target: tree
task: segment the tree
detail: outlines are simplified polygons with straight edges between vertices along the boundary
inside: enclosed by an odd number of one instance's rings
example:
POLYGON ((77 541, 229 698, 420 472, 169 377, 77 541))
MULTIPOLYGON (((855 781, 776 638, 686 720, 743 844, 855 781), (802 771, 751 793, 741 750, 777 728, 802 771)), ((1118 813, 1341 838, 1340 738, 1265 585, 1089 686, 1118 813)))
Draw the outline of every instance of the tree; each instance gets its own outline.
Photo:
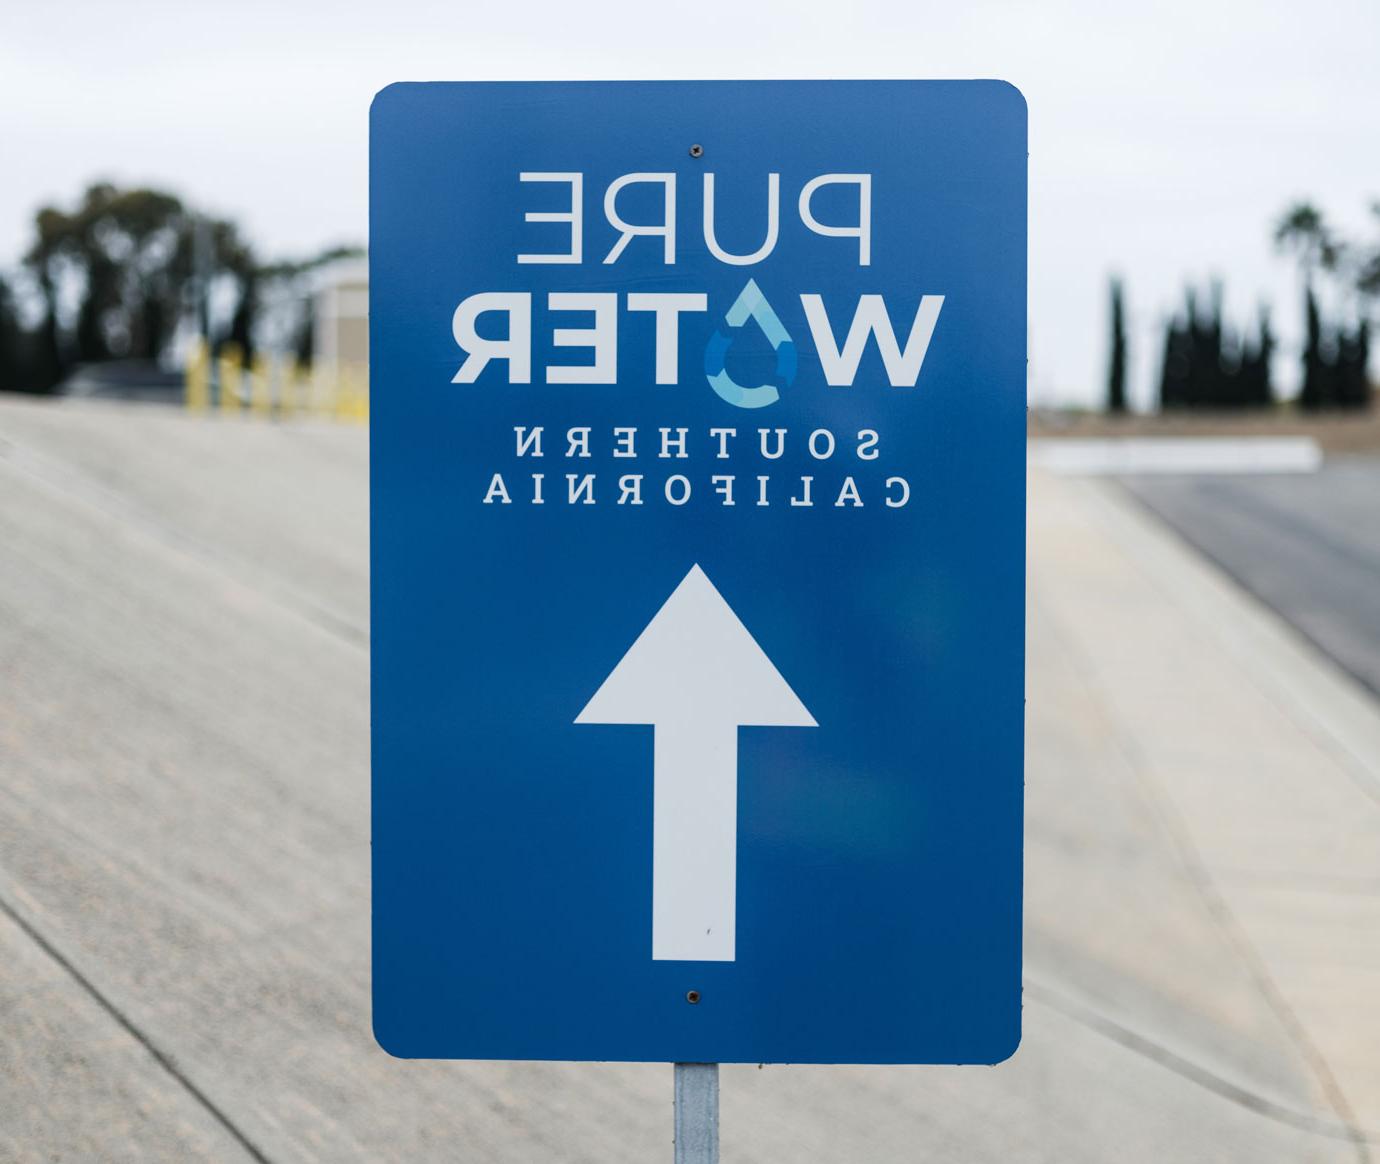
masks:
POLYGON ((306 369, 312 365, 315 347, 315 299, 309 295, 305 299, 303 311, 293 336, 292 347, 294 356, 299 366, 306 369))
POLYGON ((1267 314, 1262 308, 1255 337, 1251 338, 1231 325, 1225 318, 1223 288, 1219 281, 1212 284, 1207 314, 1200 310, 1198 296, 1191 285, 1186 291, 1183 313, 1167 320, 1160 390, 1160 409, 1201 408, 1233 409, 1268 406, 1272 400, 1270 364, 1275 343, 1267 314))
POLYGON ((1259 407, 1269 407, 1274 403, 1274 397, 1271 379, 1271 362, 1276 344, 1270 324, 1268 309, 1262 306, 1259 315, 1257 339, 1253 347, 1248 350, 1248 357, 1244 362, 1244 368, 1248 378, 1246 386, 1245 399, 1248 405, 1259 407))
POLYGON ((291 323, 279 336, 280 341, 291 350, 300 366, 308 367, 312 364, 315 324, 315 276, 320 269, 340 260, 362 258, 366 253, 365 248, 355 245, 344 244, 328 247, 304 259, 289 259, 256 268, 253 293, 256 304, 292 304, 291 323))
MULTIPOLYGON (((1372 402, 1368 375, 1370 310, 1372 301, 1380 296, 1380 244, 1362 245, 1337 238, 1314 206, 1303 201, 1288 208, 1273 233, 1278 248, 1293 251, 1298 261, 1303 285, 1306 335, 1303 362, 1304 381, 1297 404, 1303 409, 1314 410, 1334 407, 1365 408, 1372 402), (1323 319, 1315 292, 1315 275, 1324 271, 1330 276, 1336 293, 1328 298, 1344 318, 1331 324, 1323 319), (1347 316, 1354 318, 1354 328, 1346 325, 1347 316)), ((1380 202, 1372 203, 1371 211, 1380 221, 1380 202)))
POLYGON ((86 363, 100 362, 111 358, 113 351, 110 335, 112 315, 120 309, 119 271, 115 264, 101 253, 94 253, 88 260, 86 266, 86 287, 77 319, 75 341, 78 361, 86 363))
POLYGON ((45 308, 44 314, 31 342, 31 354, 28 371, 29 388, 39 392, 51 392, 63 378, 66 368, 60 341, 58 324, 55 310, 50 302, 45 308))
POLYGON ((1126 409, 1126 366, 1127 348, 1125 330, 1123 287, 1120 279, 1111 280, 1111 351, 1108 383, 1107 410, 1112 413, 1124 413, 1126 409))
MULTIPOLYGON (((20 350, 26 384, 45 392, 60 383, 73 362, 95 362, 125 357, 156 361, 167 354, 180 329, 193 328, 215 349, 232 340, 249 356, 258 343, 294 344, 302 333, 309 344, 312 273, 326 262, 362 255, 362 247, 335 246, 304 260, 261 265, 232 223, 198 213, 167 192, 146 188, 120 189, 106 182, 89 186, 70 209, 47 205, 34 216, 34 239, 24 258, 26 293, 41 322, 33 332, 20 331, 14 345, 20 350), (239 290, 231 319, 211 317, 212 289, 233 286, 239 290)), ((15 378, 4 361, 13 358, 0 351, 0 377, 15 378)))
POLYGON ((1223 318, 1224 291, 1220 280, 1213 280, 1209 290, 1210 312, 1206 322, 1199 326, 1195 338, 1195 403, 1201 406, 1216 407, 1228 403, 1227 378, 1225 374, 1226 353, 1224 346, 1225 332, 1223 318))
POLYGON ((1178 316, 1173 316, 1165 323, 1165 339, 1159 397, 1159 407, 1161 411, 1172 410, 1187 405, 1190 399, 1189 386, 1189 376, 1191 364, 1191 340, 1187 327, 1181 326, 1178 316))
POLYGON ((1305 343, 1303 352, 1304 378, 1298 401, 1299 407, 1310 411, 1322 409, 1332 403, 1329 367, 1323 352, 1323 337, 1321 319, 1315 295, 1310 286, 1305 293, 1305 343))
POLYGON ((1338 340, 1333 390, 1334 402, 1339 408, 1360 409, 1370 406, 1370 388, 1368 378, 1369 346, 1369 327, 1363 318, 1353 331, 1339 333, 1338 340))
POLYGON ((90 186, 72 212, 46 206, 35 216, 35 240, 25 259, 45 301, 48 323, 56 332, 61 323, 60 302, 63 288, 80 288, 79 306, 67 329, 68 349, 77 360, 95 362, 122 355, 154 360, 161 357, 188 307, 198 274, 244 279, 253 268, 252 255, 230 223, 200 219, 170 193, 144 188, 121 190, 106 182, 90 186), (196 254, 198 230, 209 242, 204 256, 196 254))
POLYGON ((1274 232, 1275 245, 1280 250, 1293 252, 1298 263, 1305 289, 1311 289, 1314 276, 1319 269, 1331 271, 1335 269, 1341 253, 1341 249, 1319 210, 1309 202, 1298 202, 1289 207, 1279 221, 1274 232))
POLYGON ((235 345, 247 366, 254 353, 254 324, 258 311, 258 281, 256 272, 252 268, 241 278, 239 300, 225 342, 235 345))
POLYGON ((10 287, 0 278, 0 390, 15 390, 26 386, 27 376, 22 349, 22 332, 10 287))
MULTIPOLYGON (((1376 244, 1372 249, 1359 260, 1356 281, 1357 288, 1363 299, 1380 297, 1380 244, 1376 244)), ((1380 227, 1380 199, 1371 203, 1370 211, 1380 227)))

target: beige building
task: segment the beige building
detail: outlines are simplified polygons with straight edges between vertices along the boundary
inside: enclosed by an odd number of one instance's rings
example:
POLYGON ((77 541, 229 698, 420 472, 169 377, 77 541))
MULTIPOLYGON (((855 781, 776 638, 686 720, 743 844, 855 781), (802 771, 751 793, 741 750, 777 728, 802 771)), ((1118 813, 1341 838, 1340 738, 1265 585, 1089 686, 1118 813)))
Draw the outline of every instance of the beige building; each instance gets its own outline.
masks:
POLYGON ((316 374, 332 382, 352 382, 362 389, 368 384, 368 271, 367 259, 344 259, 324 267, 319 273, 314 299, 313 349, 316 374))

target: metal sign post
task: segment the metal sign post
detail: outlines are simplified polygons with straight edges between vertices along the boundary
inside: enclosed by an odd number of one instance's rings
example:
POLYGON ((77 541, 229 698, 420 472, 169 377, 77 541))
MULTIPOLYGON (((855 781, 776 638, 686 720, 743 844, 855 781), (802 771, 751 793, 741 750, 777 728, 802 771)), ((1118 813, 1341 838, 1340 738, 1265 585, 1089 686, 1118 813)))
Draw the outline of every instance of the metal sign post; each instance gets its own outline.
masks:
POLYGON ((674 1164, 719 1164, 719 1068, 717 1063, 675 1063, 674 1068, 674 1164))

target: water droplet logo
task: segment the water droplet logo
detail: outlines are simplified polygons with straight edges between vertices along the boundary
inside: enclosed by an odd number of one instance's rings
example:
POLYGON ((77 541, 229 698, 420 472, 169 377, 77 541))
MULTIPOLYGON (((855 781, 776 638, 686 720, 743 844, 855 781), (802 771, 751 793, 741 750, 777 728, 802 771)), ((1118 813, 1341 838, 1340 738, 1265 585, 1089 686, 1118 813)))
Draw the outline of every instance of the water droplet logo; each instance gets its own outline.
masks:
MULTIPOLYGON (((750 318, 755 322, 776 353, 776 375, 783 386, 788 387, 793 383, 797 370, 797 352, 793 341, 754 281, 750 278, 724 317, 728 327, 736 330, 744 326, 750 318)), ((744 387, 735 382, 726 370, 725 357, 733 342, 733 337, 716 328, 705 349, 705 374, 715 393, 728 403, 737 407, 753 409, 767 406, 779 400, 779 389, 772 384, 744 387)))

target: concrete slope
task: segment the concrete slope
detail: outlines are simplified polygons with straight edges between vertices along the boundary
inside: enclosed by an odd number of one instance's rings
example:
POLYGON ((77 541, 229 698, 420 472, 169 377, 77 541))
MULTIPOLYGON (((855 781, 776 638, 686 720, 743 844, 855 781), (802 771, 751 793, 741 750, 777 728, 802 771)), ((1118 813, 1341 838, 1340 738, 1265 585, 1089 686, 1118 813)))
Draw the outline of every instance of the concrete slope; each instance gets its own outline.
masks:
MULTIPOLYGON (((399 1062, 375 1048, 368 1027, 367 437, 358 429, 190 417, 154 408, 0 401, 0 965, 0 1160, 644 1161, 670 1158, 669 1066, 399 1062)), ((1365 1160, 1380 1149, 1380 1077, 1364 1048, 1380 1043, 1376 863, 1380 802, 1374 793, 1380 718, 1356 690, 1108 486, 1036 479, 1032 512, 1027 1003, 1025 1044, 1000 1068, 730 1068, 722 1081, 726 1161, 1365 1160)))

